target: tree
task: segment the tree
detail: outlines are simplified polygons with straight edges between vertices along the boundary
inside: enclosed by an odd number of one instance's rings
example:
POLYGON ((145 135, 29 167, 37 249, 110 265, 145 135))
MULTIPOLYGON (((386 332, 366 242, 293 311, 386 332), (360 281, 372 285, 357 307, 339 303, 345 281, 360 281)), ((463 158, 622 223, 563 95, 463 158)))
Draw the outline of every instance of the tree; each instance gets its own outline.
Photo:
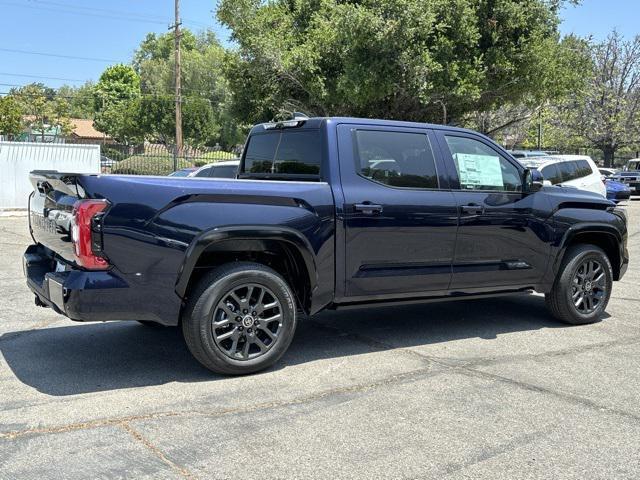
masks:
POLYGON ((341 2, 330 0, 275 0, 267 3, 254 0, 221 0, 217 16, 231 31, 238 48, 228 55, 226 71, 234 93, 235 116, 254 122, 272 118, 282 110, 299 110, 318 115, 353 115, 445 123, 458 122, 468 113, 490 111, 503 104, 540 103, 566 88, 566 57, 572 53, 560 41, 558 30, 558 10, 564 2, 543 0, 502 0, 488 1, 466 0, 368 0, 341 2))
POLYGON ((79 87, 64 85, 59 88, 56 93, 56 98, 62 98, 68 101, 69 107, 69 116, 72 118, 93 119, 95 108, 95 102, 94 95, 95 83, 88 81, 79 87))
POLYGON ((22 110, 18 101, 13 96, 9 95, 4 97, 0 97, 0 135, 10 138, 19 135, 22 131, 23 124, 22 123, 22 110))
POLYGON ((615 30, 605 41, 592 47, 592 69, 582 72, 588 80, 587 88, 576 91, 566 103, 561 111, 560 124, 574 134, 579 136, 603 152, 606 167, 612 166, 615 154, 619 148, 640 143, 640 35, 629 41, 624 40, 615 30))
POLYGON ((41 83, 32 83, 16 89, 11 89, 10 94, 15 97, 19 104, 21 109, 26 117, 26 121, 31 128, 40 132, 41 140, 44 141, 46 128, 49 127, 53 120, 54 114, 52 103, 55 97, 55 91, 41 83))
POLYGON ((142 133, 138 125, 138 119, 141 95, 140 86, 140 78, 134 69, 130 66, 119 64, 107 68, 102 74, 94 89, 94 98, 95 118, 94 122, 96 129, 124 143, 130 143, 140 140, 142 133))
MULTIPOLYGON (((212 32, 206 32, 196 36, 188 30, 183 30, 181 43, 182 63, 183 131, 185 143, 195 146, 220 143, 226 146, 233 145, 241 140, 235 127, 235 123, 228 114, 229 88, 223 73, 225 52, 212 32)), ((173 32, 162 35, 149 34, 134 55, 134 65, 141 78, 142 87, 145 93, 142 123, 147 133, 166 143, 175 141, 175 107, 173 91, 174 77, 173 32)))

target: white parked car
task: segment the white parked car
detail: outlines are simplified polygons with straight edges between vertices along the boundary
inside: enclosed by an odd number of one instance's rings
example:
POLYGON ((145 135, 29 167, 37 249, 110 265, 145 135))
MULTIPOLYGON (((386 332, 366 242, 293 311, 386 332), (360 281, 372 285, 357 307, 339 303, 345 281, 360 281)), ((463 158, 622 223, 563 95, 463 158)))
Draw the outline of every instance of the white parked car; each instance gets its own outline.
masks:
POLYGON ((535 168, 541 172, 547 185, 556 185, 576 188, 597 193, 606 198, 606 187, 601 174, 596 164, 589 156, 575 155, 555 155, 535 158, 518 159, 522 164, 528 168, 535 168))
POLYGON ((237 160, 221 161, 205 165, 190 173, 188 177, 222 178, 236 178, 240 160, 236 159, 237 160))

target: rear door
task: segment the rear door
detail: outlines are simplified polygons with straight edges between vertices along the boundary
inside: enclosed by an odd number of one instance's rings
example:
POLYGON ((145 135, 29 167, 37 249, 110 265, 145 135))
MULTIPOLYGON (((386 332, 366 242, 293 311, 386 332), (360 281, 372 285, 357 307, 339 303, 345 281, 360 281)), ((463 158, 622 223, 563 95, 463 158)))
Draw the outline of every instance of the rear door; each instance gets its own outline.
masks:
POLYGON ((458 218, 454 196, 449 189, 444 167, 439 157, 432 132, 426 129, 363 125, 338 125, 338 136, 340 173, 344 196, 345 260, 345 297, 352 299, 364 299, 413 297, 448 289, 451 278, 451 263, 453 258, 458 218))
POLYGON ((471 293, 475 291, 529 286, 540 280, 547 267, 550 231, 546 221, 549 209, 544 195, 524 194, 522 190, 523 168, 496 148, 490 141, 472 134, 458 131, 438 131, 438 137, 443 156, 447 159, 452 182, 453 194, 460 212, 460 220, 455 251, 451 290, 471 293))

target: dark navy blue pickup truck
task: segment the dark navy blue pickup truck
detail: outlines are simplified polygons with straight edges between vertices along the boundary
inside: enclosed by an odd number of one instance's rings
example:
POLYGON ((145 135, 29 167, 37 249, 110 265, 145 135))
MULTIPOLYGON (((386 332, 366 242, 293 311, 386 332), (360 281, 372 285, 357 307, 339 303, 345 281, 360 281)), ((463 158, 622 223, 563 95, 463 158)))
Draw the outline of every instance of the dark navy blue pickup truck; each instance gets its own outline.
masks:
POLYGON ((526 169, 490 139, 468 130, 426 124, 349 118, 305 118, 257 125, 250 132, 236 179, 92 175, 39 171, 31 173, 30 227, 34 242, 24 254, 25 274, 38 303, 78 321, 136 320, 146 324, 181 325, 188 348, 201 363, 217 373, 236 374, 255 372, 276 362, 287 350, 301 315, 313 315, 320 310, 462 298, 533 291, 544 293, 551 314, 561 321, 579 325, 599 320, 607 305, 614 280, 620 280, 628 265, 626 216, 611 202, 590 192, 545 185, 538 171, 526 169))

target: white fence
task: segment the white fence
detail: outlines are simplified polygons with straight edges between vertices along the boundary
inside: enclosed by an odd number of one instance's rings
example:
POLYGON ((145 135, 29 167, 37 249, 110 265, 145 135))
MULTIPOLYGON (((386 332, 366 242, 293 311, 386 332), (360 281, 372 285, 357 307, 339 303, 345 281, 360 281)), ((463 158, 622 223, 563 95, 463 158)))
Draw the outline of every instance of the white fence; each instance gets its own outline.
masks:
POLYGON ((100 145, 80 145, 12 142, 0 142, 0 209, 15 208, 27 208, 29 195, 33 189, 28 177, 30 171, 37 170, 56 170, 62 172, 89 173, 100 173, 100 145))

